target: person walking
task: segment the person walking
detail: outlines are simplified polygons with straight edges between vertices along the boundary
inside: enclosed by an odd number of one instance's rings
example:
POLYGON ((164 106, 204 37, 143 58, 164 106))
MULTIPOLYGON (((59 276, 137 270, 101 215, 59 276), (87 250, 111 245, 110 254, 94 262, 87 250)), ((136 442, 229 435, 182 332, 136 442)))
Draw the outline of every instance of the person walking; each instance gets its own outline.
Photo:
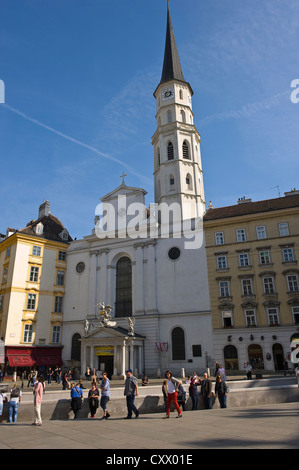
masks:
POLYGON ((36 381, 33 388, 34 398, 34 402, 35 420, 32 424, 37 426, 41 426, 42 425, 41 412, 41 407, 44 389, 43 380, 42 376, 38 376, 38 378, 37 383, 36 381))
POLYGON ((203 380, 201 386, 201 394, 202 396, 205 409, 212 409, 212 383, 210 379, 208 378, 208 374, 206 373, 204 373, 203 380))
POLYGON ((7 395, 4 391, 0 391, 0 418, 2 418, 3 408, 4 403, 8 401, 7 395))
POLYGON ((215 392, 216 398, 218 395, 218 398, 220 405, 221 408, 226 408, 227 406, 227 402, 226 404, 227 398, 227 391, 228 391, 226 383, 222 379, 221 375, 217 375, 216 379, 215 388, 215 392))
MULTIPOLYGON (((95 382, 92 383, 92 388, 90 389, 88 394, 89 406, 91 417, 92 418, 94 418, 98 407, 99 405, 99 391, 97 387, 95 382)), ((79 387, 81 391, 83 390, 79 387)))
POLYGON ((174 378, 171 371, 166 371, 165 376, 167 380, 168 395, 167 398, 166 416, 163 418, 165 419, 170 417, 170 412, 171 402, 173 402, 178 414, 176 418, 181 418, 182 416, 182 412, 178 404, 177 399, 177 392, 178 388, 181 383, 178 379, 174 378))
POLYGON ((127 375, 125 383, 124 395, 126 396, 126 400, 128 413, 125 419, 131 419, 132 417, 132 412, 136 413, 134 414, 137 419, 139 415, 139 412, 134 404, 135 396, 138 396, 138 383, 136 377, 133 376, 133 372, 132 369, 128 369, 127 371, 126 369, 126 375, 127 375))
POLYGON ((19 404, 21 400, 22 393, 20 389, 18 388, 16 383, 14 383, 12 390, 11 388, 10 399, 8 405, 8 422, 11 423, 16 423, 17 421, 17 417, 19 404))
POLYGON ((103 411, 103 415, 102 419, 107 419, 111 416, 110 415, 107 409, 107 404, 110 399, 110 382, 105 371, 102 374, 102 380, 100 386, 101 394, 101 398, 100 405, 103 411))
POLYGON ((165 380, 163 381, 162 390, 164 401, 164 410, 166 414, 167 406, 167 401, 168 393, 167 380, 165 380))
POLYGON ((83 391, 74 383, 72 383, 71 386, 72 386, 70 394, 71 394, 71 408, 74 413, 74 419, 76 419, 79 411, 81 409, 83 396, 83 391))
POLYGON ((179 406, 183 408, 181 409, 184 411, 186 411, 186 406, 185 408, 186 400, 186 392, 182 384, 181 383, 178 387, 177 396, 177 401, 179 406))
POLYGON ((246 371, 247 379, 250 380, 252 379, 252 367, 249 362, 248 362, 244 364, 244 367, 246 371))

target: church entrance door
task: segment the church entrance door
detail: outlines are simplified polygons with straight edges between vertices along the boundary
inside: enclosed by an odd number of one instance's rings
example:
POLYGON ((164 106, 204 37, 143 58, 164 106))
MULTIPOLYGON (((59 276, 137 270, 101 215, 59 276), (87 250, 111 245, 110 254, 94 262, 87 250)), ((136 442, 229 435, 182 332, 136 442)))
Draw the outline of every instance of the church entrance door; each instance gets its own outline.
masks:
POLYGON ((106 356, 99 356, 98 359, 98 367, 101 372, 102 372, 106 371, 108 377, 110 381, 113 374, 113 372, 114 356, 110 355, 106 356))

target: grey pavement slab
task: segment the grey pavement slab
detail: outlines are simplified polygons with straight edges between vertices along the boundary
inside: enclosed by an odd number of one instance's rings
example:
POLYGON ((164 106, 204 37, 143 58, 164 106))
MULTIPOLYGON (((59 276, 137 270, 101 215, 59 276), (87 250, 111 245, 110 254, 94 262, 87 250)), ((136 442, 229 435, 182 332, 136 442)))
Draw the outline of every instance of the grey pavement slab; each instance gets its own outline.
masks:
POLYGON ((252 407, 189 411, 183 413, 183 419, 176 419, 176 413, 172 412, 168 420, 162 419, 164 415, 159 413, 142 415, 137 419, 125 420, 118 417, 102 421, 99 416, 93 419, 62 420, 56 421, 52 420, 44 421, 41 427, 32 426, 31 423, 0 424, 0 449, 106 449, 106 453, 112 450, 132 450, 137 452, 143 449, 156 451, 158 449, 176 451, 186 449, 194 450, 203 449, 299 449, 299 402, 271 405, 263 405, 252 407))

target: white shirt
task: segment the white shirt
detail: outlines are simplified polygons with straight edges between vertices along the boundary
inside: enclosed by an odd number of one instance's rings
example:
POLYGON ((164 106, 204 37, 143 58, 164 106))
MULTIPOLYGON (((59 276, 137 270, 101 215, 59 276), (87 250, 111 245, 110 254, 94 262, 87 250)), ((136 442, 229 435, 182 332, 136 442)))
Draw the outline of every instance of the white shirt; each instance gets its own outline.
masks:
MULTIPOLYGON (((176 390, 176 386, 172 381, 171 379, 169 380, 167 380, 168 392, 169 393, 174 393, 176 390)), ((176 381, 178 380, 173 377, 172 378, 172 379, 176 381)))
POLYGON ((0 393, 0 405, 3 405, 3 400, 6 399, 7 399, 7 397, 6 393, 0 393))

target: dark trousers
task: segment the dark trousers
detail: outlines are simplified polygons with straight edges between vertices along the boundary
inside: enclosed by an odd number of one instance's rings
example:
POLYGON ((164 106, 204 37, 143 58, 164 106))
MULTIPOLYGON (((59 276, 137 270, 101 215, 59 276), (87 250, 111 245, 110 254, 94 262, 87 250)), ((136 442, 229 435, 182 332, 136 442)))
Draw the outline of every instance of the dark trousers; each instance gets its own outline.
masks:
POLYGON ((203 400, 205 409, 212 409, 212 397, 204 396, 203 395, 203 400))
POLYGON ((138 415, 138 411, 134 403, 135 397, 135 395, 129 395, 127 396, 126 397, 127 406, 128 412, 128 418, 131 418, 132 416, 132 412, 134 412, 136 416, 138 415))

